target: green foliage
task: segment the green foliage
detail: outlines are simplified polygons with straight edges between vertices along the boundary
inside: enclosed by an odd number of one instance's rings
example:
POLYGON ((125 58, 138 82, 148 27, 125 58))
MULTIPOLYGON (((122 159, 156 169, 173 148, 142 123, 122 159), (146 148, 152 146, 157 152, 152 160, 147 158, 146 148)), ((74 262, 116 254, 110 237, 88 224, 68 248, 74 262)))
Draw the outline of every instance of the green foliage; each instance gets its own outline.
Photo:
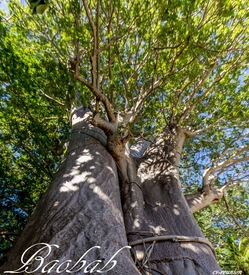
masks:
POLYGON ((194 215, 206 238, 212 242, 216 250, 218 262, 223 270, 239 271, 243 271, 245 275, 248 274, 248 236, 249 232, 248 227, 249 222, 248 207, 248 188, 242 185, 228 191, 226 196, 229 201, 229 209, 233 215, 229 214, 223 199, 218 205, 211 205, 196 213, 194 215), (238 225, 238 221, 245 231, 247 231, 247 236, 238 225), (240 240, 241 245, 238 244, 240 240))
POLYGON ((238 270, 242 271, 244 275, 248 275, 249 267, 249 242, 248 238, 244 237, 244 238, 237 239, 236 236, 231 236, 227 238, 226 247, 222 248, 219 248, 219 253, 222 257, 224 259, 220 261, 221 266, 223 266, 225 271, 229 268, 231 270, 238 270))
MULTIPOLYGON (((25 30, 18 32, 15 26, 11 32, 11 27, 1 23, 0 26, 2 35, 0 39, 0 53, 1 57, 0 70, 0 164, 0 180, 1 214, 0 216, 1 232, 11 232, 15 234, 20 232, 49 183, 61 160, 61 156, 57 156, 55 149, 58 139, 69 137, 68 111, 65 105, 63 108, 54 101, 44 96, 44 90, 56 99, 57 94, 66 97, 66 88, 53 85, 60 82, 60 84, 68 85, 70 78, 66 69, 60 68, 60 73, 56 63, 47 55, 45 59, 41 53, 35 50, 40 47, 32 41, 25 30), (50 76, 58 80, 53 82, 47 76, 47 81, 43 80, 44 75, 48 75, 48 71, 50 76)), ((17 235, 12 235, 7 238, 0 238, 0 249, 9 247, 17 235)))
MULTIPOLYGON (((94 84, 93 74, 95 73, 99 88, 109 101, 114 111, 121 114, 134 114, 120 132, 128 129, 134 137, 157 137, 167 125, 182 127, 188 135, 183 151, 179 170, 182 184, 186 193, 194 193, 201 184, 203 171, 207 168, 226 161, 232 158, 235 162, 222 167, 215 173, 216 179, 213 185, 217 188, 228 182, 241 182, 233 191, 229 191, 228 196, 231 209, 241 224, 245 225, 248 220, 248 150, 249 83, 248 78, 249 15, 247 0, 232 0, 162 1, 88 1, 74 0, 66 1, 29 1, 31 7, 21 4, 19 0, 9 0, 10 17, 1 10, 0 27, 0 149, 0 188, 2 196, 1 205, 4 211, 0 221, 4 231, 19 232, 51 179, 59 164, 62 156, 57 156, 55 150, 58 140, 67 138, 71 134, 68 120, 70 109, 75 106, 94 104, 96 99, 90 88, 74 79, 75 74, 88 83, 94 84), (92 56, 97 53, 97 71, 92 70, 92 56), (41 15, 33 16, 30 12, 30 8, 35 12, 41 15)), ((233 236, 236 229, 223 203, 219 208, 213 206, 196 215, 206 234, 218 246, 227 241, 227 236, 233 236)), ((10 241, 5 239, 0 243, 2 247, 10 246, 10 241)), ((101 104, 101 112, 105 116, 105 109, 101 104)), ((242 232, 236 239, 243 239, 242 232)), ((223 259, 220 255, 221 264, 223 259)))

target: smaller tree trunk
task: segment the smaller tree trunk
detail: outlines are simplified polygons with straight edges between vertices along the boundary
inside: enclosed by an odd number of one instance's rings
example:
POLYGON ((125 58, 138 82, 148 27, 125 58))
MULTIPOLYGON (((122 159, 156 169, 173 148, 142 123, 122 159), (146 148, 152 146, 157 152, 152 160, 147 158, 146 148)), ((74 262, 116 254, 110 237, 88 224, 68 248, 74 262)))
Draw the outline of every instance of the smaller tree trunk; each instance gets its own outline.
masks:
POLYGON ((179 173, 178 168, 181 152, 185 137, 180 128, 175 131, 166 128, 165 136, 158 139, 149 147, 140 164, 139 175, 142 180, 141 184, 144 202, 143 205, 143 212, 138 221, 133 221, 132 227, 127 228, 128 240, 133 249, 138 266, 142 274, 193 275, 210 275, 214 271, 220 271, 214 252, 212 245, 205 239, 193 216, 191 211, 183 195, 179 178, 179 173))
POLYGON ((182 193, 179 183, 175 175, 168 173, 168 175, 159 175, 153 179, 148 179, 142 184, 145 203, 145 216, 144 220, 147 221, 143 226, 136 231, 132 232, 132 240, 143 240, 142 244, 133 246, 141 269, 155 275, 159 274, 176 275, 184 274, 185 275, 208 275, 215 271, 221 271, 217 263, 211 244, 207 241, 207 245, 202 233, 191 212, 182 193), (158 236, 173 236, 172 239, 156 240, 158 236), (155 237, 155 241, 146 242, 147 237, 155 237), (181 241, 179 236, 183 236, 185 240, 181 241))

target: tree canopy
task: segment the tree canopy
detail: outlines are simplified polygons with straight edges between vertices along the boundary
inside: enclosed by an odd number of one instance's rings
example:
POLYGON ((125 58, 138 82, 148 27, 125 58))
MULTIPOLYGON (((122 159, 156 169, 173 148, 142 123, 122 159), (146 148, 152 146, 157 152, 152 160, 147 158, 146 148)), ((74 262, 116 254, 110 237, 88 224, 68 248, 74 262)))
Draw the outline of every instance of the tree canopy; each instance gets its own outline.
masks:
MULTIPOLYGON (((187 197, 198 193, 207 194, 210 199, 203 202, 204 210, 193 207, 196 217, 206 236, 210 237, 217 248, 220 264, 226 267, 230 251, 239 250, 243 254, 248 246, 244 238, 249 236, 248 230, 249 152, 249 83, 248 79, 249 19, 249 6, 247 0, 238 0, 154 1, 88 1, 84 0, 50 1, 45 12, 36 16, 31 12, 36 6, 30 6, 15 0, 10 0, 9 5, 9 14, 0 10, 0 117, 0 156, 1 236, 0 243, 2 252, 9 247, 22 228, 53 177, 66 150, 58 148, 70 137, 70 113, 79 106, 89 107, 94 114, 93 123, 107 132, 111 129, 123 137, 129 136, 131 145, 140 140, 153 140, 161 135, 165 128, 181 127, 187 137, 181 155, 179 170, 183 190, 187 197), (241 243, 240 249, 235 247, 239 239, 241 243)), ((246 270, 246 259, 236 266, 238 257, 233 257, 230 266, 246 270)))

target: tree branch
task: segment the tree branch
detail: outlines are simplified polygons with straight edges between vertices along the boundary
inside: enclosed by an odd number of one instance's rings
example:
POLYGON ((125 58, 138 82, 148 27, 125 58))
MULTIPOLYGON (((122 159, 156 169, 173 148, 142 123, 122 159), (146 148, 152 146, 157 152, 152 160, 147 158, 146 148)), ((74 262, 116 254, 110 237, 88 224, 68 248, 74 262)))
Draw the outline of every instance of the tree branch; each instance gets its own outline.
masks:
POLYGON ((87 0, 82 0, 84 8, 86 12, 86 14, 90 24, 94 37, 96 43, 96 28, 94 22, 94 21, 90 12, 90 10, 86 1, 87 0))
POLYGON ((102 102, 104 106, 107 113, 107 114, 109 121, 115 125, 116 123, 116 118, 113 111, 112 106, 107 97, 102 93, 95 87, 93 85, 83 78, 82 78, 77 75, 75 75, 74 78, 83 84, 90 89, 91 92, 95 95, 96 99, 102 102))
POLYGON ((16 207, 20 209, 24 212, 29 216, 28 212, 19 204, 11 198, 10 198, 3 193, 0 193, 0 197, 2 197, 8 200, 16 207))
MULTIPOLYGON (((185 132, 187 136, 196 136, 203 133, 204 132, 205 132, 213 127, 218 124, 218 126, 220 122, 225 121, 224 118, 225 117, 221 117, 219 118, 214 122, 211 124, 210 124, 204 128, 194 131, 188 129, 184 129, 185 132)), ((217 129, 220 129, 220 127, 217 127, 217 129)))
POLYGON ((133 106, 131 109, 131 112, 130 110, 129 115, 131 114, 129 121, 131 123, 135 120, 136 116, 139 111, 140 108, 148 96, 160 86, 161 82, 161 80, 153 80, 153 81, 151 85, 148 89, 143 92, 141 91, 137 101, 133 106))
POLYGON ((93 118, 92 123, 93 125, 98 127, 102 129, 108 137, 116 132, 117 128, 117 127, 118 126, 113 123, 111 123, 101 118, 100 114, 98 113, 96 113, 93 118))
POLYGON ((9 235, 13 236, 14 235, 19 236, 20 234, 21 233, 12 232, 0 231, 0 235, 2 236, 9 235))
POLYGON ((234 221, 236 225, 240 228, 244 235, 248 237, 249 239, 249 232, 247 232, 244 228, 238 221, 235 216, 232 212, 229 206, 229 204, 225 195, 223 195, 224 200, 226 207, 227 210, 230 215, 234 221))
POLYGON ((225 190, 230 189, 235 187, 239 184, 243 182, 243 178, 245 178, 243 177, 239 179, 237 179, 235 183, 231 184, 231 183, 235 181, 235 179, 233 178, 227 181, 224 185, 219 188, 214 188, 210 186, 208 192, 205 191, 207 190, 201 190, 201 191, 194 194, 189 194, 185 195, 185 198, 192 212, 193 213, 198 211, 212 204, 216 204, 220 202, 220 200, 224 197, 225 191, 225 190))
POLYGON ((129 105, 128 100, 128 94, 129 92, 128 83, 125 77, 124 70, 123 72, 123 67, 120 56, 118 49, 117 50, 117 56, 119 64, 122 77, 124 85, 125 91, 125 109, 128 109, 129 105))
MULTIPOLYGON (((243 57, 244 52, 243 50, 234 62, 231 61, 231 66, 230 66, 220 74, 206 90, 201 96, 199 96, 190 106, 190 103, 194 98, 199 89, 203 84, 213 70, 218 67, 219 64, 216 62, 212 65, 211 69, 207 70, 207 71, 199 82, 195 88, 188 101, 188 103, 184 109, 177 123, 180 124, 180 123, 189 112, 193 111, 193 110, 209 93, 215 85, 217 83, 230 71, 246 60, 246 58, 242 58, 242 60, 241 61, 241 57, 243 57)), ((229 65, 228 61, 226 64, 229 65)))
POLYGON ((215 179, 214 173, 219 172, 217 171, 223 170, 224 173, 229 167, 234 165, 238 163, 244 162, 249 160, 249 156, 243 156, 240 158, 234 158, 239 156, 238 155, 246 151, 249 147, 249 146, 246 146, 239 150, 232 156, 226 160, 204 170, 202 184, 202 191, 208 194, 210 190, 210 187, 215 179))
POLYGON ((180 47, 183 43, 183 41, 174 46, 170 46, 158 47, 154 47, 154 50, 160 50, 171 49, 175 49, 180 47))
POLYGON ((202 191, 194 194, 191 194, 185 195, 185 198, 192 212, 193 213, 198 211, 212 204, 220 203, 219 202, 224 194, 224 190, 220 189, 210 189, 209 193, 207 194, 203 192, 202 191))
POLYGON ((55 102, 61 106, 65 107, 65 104, 62 103, 58 101, 50 96, 46 94, 40 89, 40 91, 42 94, 43 95, 47 98, 55 102))
MULTIPOLYGON (((217 65, 215 62, 212 67, 208 70, 207 69, 205 73, 202 77, 190 96, 190 98, 188 101, 189 104, 194 98, 194 97, 199 90, 200 88, 206 80, 210 75, 212 72, 217 66, 217 65)), ((191 105, 187 104, 183 111, 183 112, 178 121, 178 123, 179 125, 188 112, 190 112, 196 105, 197 104, 207 95, 216 82, 213 82, 211 86, 207 89, 205 93, 201 96, 191 105)))
MULTIPOLYGON (((226 155, 229 151, 229 150, 234 144, 240 140, 240 139, 245 137, 245 138, 249 135, 247 134, 243 135, 243 133, 241 133, 241 134, 228 145, 227 145, 221 154, 219 158, 220 159, 226 155)), ((248 149, 247 147, 246 151, 248 149)))

